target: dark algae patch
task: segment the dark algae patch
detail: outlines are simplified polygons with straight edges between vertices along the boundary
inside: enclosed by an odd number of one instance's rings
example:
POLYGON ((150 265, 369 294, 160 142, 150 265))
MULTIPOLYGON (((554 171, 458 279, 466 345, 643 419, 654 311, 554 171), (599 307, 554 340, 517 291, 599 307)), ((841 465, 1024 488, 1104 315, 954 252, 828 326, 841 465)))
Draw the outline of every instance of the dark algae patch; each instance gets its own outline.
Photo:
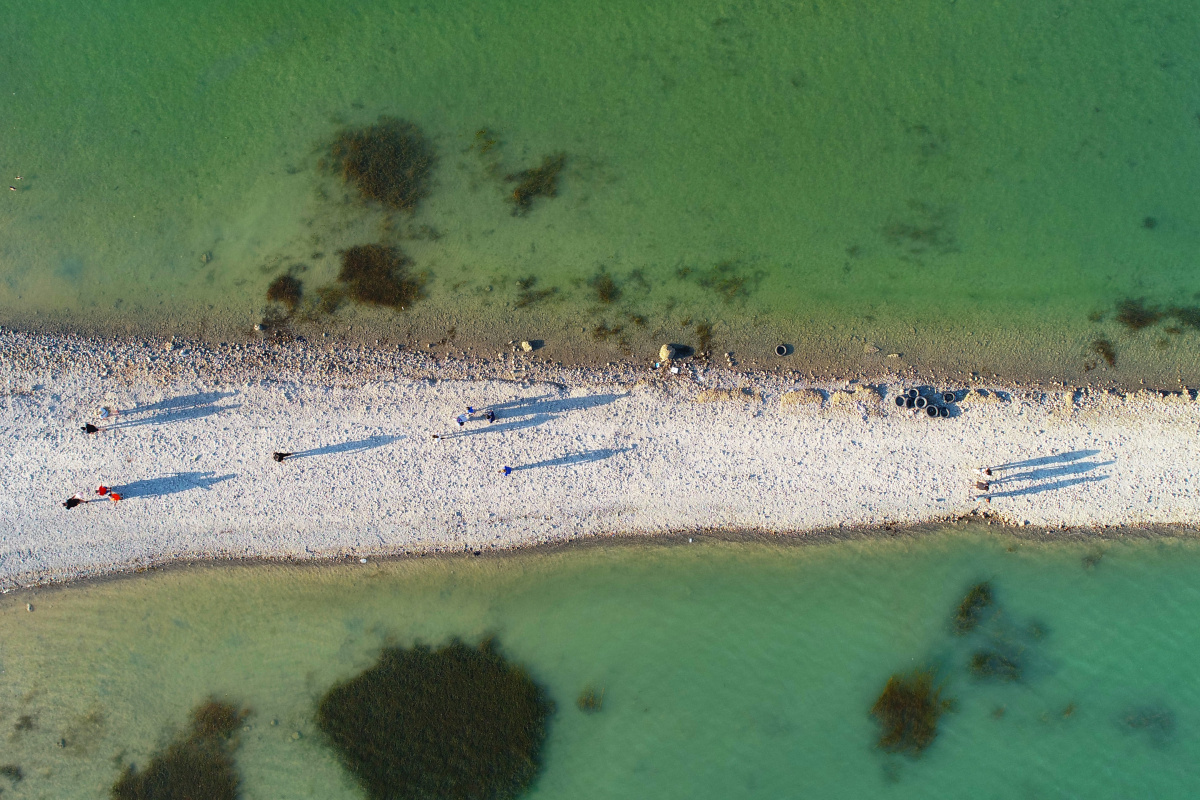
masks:
POLYGON ((239 777, 234 767, 232 753, 236 746, 234 734, 248 712, 229 704, 212 700, 193 710, 190 730, 187 735, 170 744, 164 753, 157 754, 141 772, 133 765, 128 766, 110 791, 113 800, 232 800, 239 797, 239 777))
POLYGON ((1138 299, 1126 299, 1118 302, 1116 308, 1116 320, 1130 330, 1135 331, 1154 325, 1164 317, 1159 309, 1147 306, 1144 299, 1138 299))
POLYGON ((402 309, 414 302, 421 296, 422 280, 410 274, 411 260, 398 248, 381 244, 355 245, 341 253, 342 265, 337 280, 344 284, 349 295, 359 302, 402 309))
POLYGON ((982 650, 973 654, 969 663, 969 669, 975 677, 983 679, 992 679, 1008 682, 1020 680, 1021 670, 1019 664, 1014 660, 998 652, 990 650, 982 650))
POLYGON ((437 650, 424 645, 383 649, 376 665, 355 677, 328 690, 317 708, 317 723, 369 797, 381 800, 455 800, 462 799, 498 800, 515 797, 528 788, 538 772, 547 721, 555 706, 524 669, 507 661, 489 639, 474 648, 456 640, 437 650))
POLYGON ((291 275, 284 275, 278 277, 268 286, 267 293, 268 301, 280 303, 287 307, 289 311, 295 311, 302 297, 302 284, 300 280, 291 275))
POLYGON ((962 635, 975 629, 982 620, 985 613, 994 603, 994 597, 990 582, 982 582, 972 587, 957 608, 954 618, 954 629, 957 634, 962 635))
POLYGON ((506 175, 504 180, 517 183, 510 196, 515 215, 524 215, 528 213, 535 197, 555 197, 557 193, 558 176, 565 164, 565 154, 558 154, 544 157, 541 164, 537 167, 506 175))
POLYGON ((914 756, 920 755, 936 738, 938 721, 942 713, 949 708, 950 702, 940 698, 940 688, 934 688, 932 670, 918 670, 908 675, 899 674, 891 676, 870 712, 879 722, 882 728, 878 744, 881 748, 890 752, 902 752, 914 756))
POLYGON ((376 201, 392 209, 413 212, 421 199, 427 195, 435 157, 433 149, 417 126, 409 122, 384 115, 375 124, 365 128, 342 130, 336 136, 329 152, 333 167, 347 183, 355 183, 364 199, 376 201))
POLYGON ((601 710, 603 706, 604 690, 597 692, 595 688, 590 686, 581 691, 576 701, 577 708, 586 713, 594 713, 601 710))
POLYGON ((1111 341, 1106 338, 1100 338, 1095 340, 1091 343, 1090 350, 1093 354, 1100 356, 1107 365, 1111 368, 1115 367, 1117 358, 1115 347, 1111 341))

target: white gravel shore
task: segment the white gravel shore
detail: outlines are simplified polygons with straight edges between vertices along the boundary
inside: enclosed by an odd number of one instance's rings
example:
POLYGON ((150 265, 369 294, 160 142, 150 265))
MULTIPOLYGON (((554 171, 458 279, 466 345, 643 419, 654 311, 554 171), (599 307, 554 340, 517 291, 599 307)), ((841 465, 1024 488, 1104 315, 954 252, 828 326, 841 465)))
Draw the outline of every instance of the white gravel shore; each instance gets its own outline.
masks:
POLYGON ((45 337, 0 331, 0 462, 8 485, 0 500, 0 589, 192 558, 377 556, 430 551, 480 551, 607 534, 742 530, 783 534, 924 523, 981 513, 1011 524, 1088 531, 1104 526, 1195 525, 1200 521, 1200 405, 1192 394, 1064 392, 958 387, 951 419, 930 419, 896 407, 893 396, 909 387, 898 381, 814 386, 790 376, 742 375, 683 362, 679 374, 629 366, 607 375, 523 365, 520 354, 482 363, 436 362, 425 354, 329 351, 301 342, 219 348, 45 337), (101 483, 124 495, 122 502, 96 501, 68 510, 61 503, 77 491, 91 497, 101 483), (457 426, 452 418, 468 405, 495 408, 499 419, 457 426), (976 489, 977 468, 1006 466, 994 471, 988 490, 976 489), (91 436, 79 429, 89 421, 106 429, 91 436), (277 464, 274 450, 298 454, 277 464), (103 406, 120 412, 101 420, 103 406))

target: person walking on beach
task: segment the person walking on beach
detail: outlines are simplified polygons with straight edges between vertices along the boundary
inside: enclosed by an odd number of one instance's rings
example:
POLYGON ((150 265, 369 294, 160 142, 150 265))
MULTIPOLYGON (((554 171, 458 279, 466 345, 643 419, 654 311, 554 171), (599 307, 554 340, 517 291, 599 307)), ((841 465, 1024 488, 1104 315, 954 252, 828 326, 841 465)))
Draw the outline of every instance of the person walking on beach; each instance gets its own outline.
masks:
POLYGON ((509 466, 503 466, 501 472, 506 476, 510 476, 514 469, 509 466))
POLYGON ((283 462, 287 458, 295 454, 294 453, 288 452, 274 452, 271 457, 277 462, 283 462))
POLYGON ((81 427, 81 431, 89 435, 97 433, 105 430, 90 423, 88 423, 81 427))
POLYGON ((120 494, 112 491, 108 487, 101 485, 97 488, 96 493, 102 497, 107 496, 112 502, 119 502, 122 498, 120 494))
POLYGON ((65 508, 69 510, 86 503, 90 502, 90 500, 84 498, 81 493, 77 493, 62 503, 65 508))

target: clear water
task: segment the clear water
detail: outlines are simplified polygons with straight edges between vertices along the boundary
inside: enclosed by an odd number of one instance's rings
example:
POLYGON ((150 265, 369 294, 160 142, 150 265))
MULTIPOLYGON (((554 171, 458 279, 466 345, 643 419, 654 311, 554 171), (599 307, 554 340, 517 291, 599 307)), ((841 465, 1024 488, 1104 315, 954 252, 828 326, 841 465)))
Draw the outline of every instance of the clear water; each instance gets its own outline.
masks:
POLYGON ((247 799, 296 797, 359 798, 312 723, 316 698, 331 684, 369 666, 383 643, 437 642, 495 633, 506 655, 525 664, 558 703, 533 798, 926 797, 1195 797, 1199 781, 1194 766, 1200 751, 1200 680, 1197 676, 1200 546, 1186 539, 1037 543, 987 531, 946 529, 925 535, 802 546, 720 542, 596 547, 486 559, 434 559, 318 567, 204 567, 3 597, 0 608, 0 764, 19 764, 26 778, 5 791, 5 798, 103 797, 124 763, 144 761, 185 723, 190 707, 214 694, 253 708, 236 757, 247 799), (956 704, 931 748, 918 760, 880 752, 869 709, 890 673, 935 666, 956 704), (1019 651, 1026 671, 1018 683, 980 683, 965 668, 972 650, 998 641, 1019 651), (969 585, 990 579, 1001 611, 973 635, 955 637, 950 618, 969 585), (584 715, 573 701, 587 685, 604 690, 602 711, 584 715), (1139 714, 1170 721, 1137 728, 1127 724, 1139 714), (22 714, 32 719, 32 729, 15 730, 22 714))
POLYGON ((1114 303, 1139 296, 1152 306, 1196 305, 1200 216, 1192 197, 1200 175, 1199 8, 1174 0, 989 4, 920 0, 889 9, 872 2, 470 2, 294 1, 129 3, 100 0, 13 0, 0 27, 0 171, 12 186, 0 199, 0 323, 215 337, 246 335, 263 314, 267 283, 287 269, 299 269, 309 292, 334 280, 338 249, 377 240, 401 245, 428 276, 427 298, 405 313, 343 310, 308 327, 412 343, 441 339, 452 326, 461 342, 542 337, 554 359, 656 351, 661 339, 698 344, 697 324, 712 324, 713 347, 756 358, 787 340, 806 366, 828 364, 843 372, 900 364, 1035 376, 1200 379, 1195 329, 1169 320, 1133 333, 1114 320, 1114 303), (415 217, 385 218, 316 167, 337 129, 373 121, 382 113, 413 120, 434 140, 440 157, 433 192, 415 217), (561 150, 568 158, 558 197, 538 201, 527 217, 512 217, 503 176, 561 150), (556 295, 521 309, 517 281, 531 277, 556 295), (601 303, 590 281, 604 271, 622 295, 601 303), (1118 355, 1114 370, 1088 348, 1107 337, 1118 355), (482 156, 473 145, 482 127, 500 143, 482 156))

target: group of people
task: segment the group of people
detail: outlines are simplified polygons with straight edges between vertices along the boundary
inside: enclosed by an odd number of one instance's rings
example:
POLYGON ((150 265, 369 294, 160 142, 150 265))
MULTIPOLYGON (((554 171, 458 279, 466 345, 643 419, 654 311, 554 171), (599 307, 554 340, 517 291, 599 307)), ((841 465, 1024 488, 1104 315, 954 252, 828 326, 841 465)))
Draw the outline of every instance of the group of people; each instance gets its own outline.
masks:
POLYGON ((99 485, 95 491, 96 497, 86 497, 81 493, 77 493, 62 503, 65 508, 69 510, 86 503, 100 501, 107 499, 113 502, 119 502, 122 498, 121 494, 112 491, 104 485, 99 485))

